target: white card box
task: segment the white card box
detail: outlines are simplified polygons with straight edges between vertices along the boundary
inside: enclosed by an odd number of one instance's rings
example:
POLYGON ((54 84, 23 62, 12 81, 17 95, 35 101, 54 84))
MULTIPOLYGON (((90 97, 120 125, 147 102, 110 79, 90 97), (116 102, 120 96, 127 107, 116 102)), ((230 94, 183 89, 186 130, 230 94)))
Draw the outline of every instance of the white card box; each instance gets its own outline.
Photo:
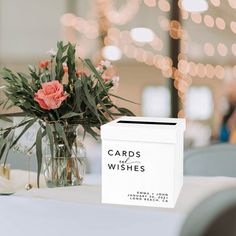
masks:
POLYGON ((131 205, 173 208, 175 205, 183 184, 183 135, 185 128, 185 119, 163 118, 133 117, 123 117, 101 126, 102 152, 102 203, 131 205))

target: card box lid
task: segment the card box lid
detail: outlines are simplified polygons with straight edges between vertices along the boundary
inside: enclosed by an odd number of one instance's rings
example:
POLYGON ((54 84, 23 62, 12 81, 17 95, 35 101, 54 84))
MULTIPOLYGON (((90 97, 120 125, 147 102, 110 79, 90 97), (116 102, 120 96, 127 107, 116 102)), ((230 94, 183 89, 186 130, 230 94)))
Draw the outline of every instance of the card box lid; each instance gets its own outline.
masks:
POLYGON ((119 118, 101 126, 101 136, 102 140, 122 140, 133 141, 150 142, 173 143, 177 142, 178 138, 181 138, 180 134, 184 132, 185 128, 185 119, 177 118, 167 118, 145 117, 141 117, 126 116, 119 118))

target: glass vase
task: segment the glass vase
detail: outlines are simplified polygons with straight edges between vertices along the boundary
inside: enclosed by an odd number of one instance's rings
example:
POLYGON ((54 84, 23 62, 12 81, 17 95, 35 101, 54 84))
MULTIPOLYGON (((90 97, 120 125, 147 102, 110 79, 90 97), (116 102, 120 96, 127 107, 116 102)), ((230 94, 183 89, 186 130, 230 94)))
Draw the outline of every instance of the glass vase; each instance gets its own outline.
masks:
POLYGON ((68 125, 63 127, 64 133, 67 141, 63 138, 56 132, 55 133, 54 127, 51 126, 53 142, 50 143, 49 137, 47 135, 44 141, 43 154, 44 161, 43 164, 43 168, 45 179, 47 186, 51 188, 53 187, 76 186, 82 184, 86 169, 85 162, 86 151, 83 144, 78 137, 77 126, 73 125, 74 126, 68 125))

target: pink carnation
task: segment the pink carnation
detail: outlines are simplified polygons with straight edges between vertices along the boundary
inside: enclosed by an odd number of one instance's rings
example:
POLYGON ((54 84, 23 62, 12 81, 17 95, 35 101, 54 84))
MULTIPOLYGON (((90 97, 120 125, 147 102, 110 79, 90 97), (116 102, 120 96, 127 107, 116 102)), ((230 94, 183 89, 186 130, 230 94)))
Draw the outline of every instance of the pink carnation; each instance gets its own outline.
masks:
POLYGON ((36 94, 35 92, 34 100, 38 102, 40 107, 46 110, 56 109, 60 107, 62 102, 67 98, 67 96, 64 92, 63 89, 63 85, 61 84, 56 80, 53 81, 42 83, 42 89, 39 89, 36 94))

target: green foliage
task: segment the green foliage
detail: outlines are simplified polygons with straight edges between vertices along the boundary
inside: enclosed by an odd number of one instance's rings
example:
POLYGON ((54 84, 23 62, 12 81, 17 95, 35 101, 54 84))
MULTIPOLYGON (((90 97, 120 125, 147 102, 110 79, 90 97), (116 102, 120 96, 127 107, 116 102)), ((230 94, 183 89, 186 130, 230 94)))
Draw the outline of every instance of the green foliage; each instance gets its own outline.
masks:
POLYGON ((41 170, 42 162, 42 137, 43 137, 41 128, 41 126, 38 130, 36 138, 36 154, 38 167, 37 178, 37 184, 39 187, 39 179, 41 170))
MULTIPOLYGON (((6 83, 6 88, 4 92, 6 96, 6 100, 0 102, 0 106, 7 108, 16 106, 22 109, 27 119, 15 126, 5 129, 0 130, 0 160, 3 156, 7 147, 6 142, 16 128, 23 127, 21 134, 12 141, 10 148, 14 147, 27 130, 37 121, 40 125, 34 145, 30 149, 36 146, 36 150, 38 165, 38 178, 40 172, 42 161, 42 139, 46 134, 49 138, 51 149, 51 154, 53 157, 53 132, 60 136, 65 145, 70 149, 70 144, 62 126, 71 125, 81 125, 84 130, 84 134, 89 133, 96 139, 99 134, 100 126, 119 116, 130 115, 134 115, 129 109, 117 107, 113 102, 111 97, 115 97, 127 101, 129 101, 111 93, 110 92, 114 85, 112 80, 105 80, 101 77, 107 68, 103 65, 101 70, 97 70, 93 64, 89 59, 82 60, 81 58, 76 59, 76 46, 70 43, 57 42, 57 55, 52 55, 50 60, 45 61, 43 65, 37 68, 33 66, 29 66, 29 75, 21 73, 14 73, 10 70, 4 67, 0 72, 0 76, 6 83), (67 97, 60 106, 55 109, 47 110, 43 109, 35 99, 35 94, 42 88, 42 84, 55 80, 59 81, 62 85, 67 97), (86 71, 78 71, 79 66, 86 69, 86 71), (52 132, 51 124, 54 128, 52 132)), ((8 119, 0 115, 0 119, 8 119)))

